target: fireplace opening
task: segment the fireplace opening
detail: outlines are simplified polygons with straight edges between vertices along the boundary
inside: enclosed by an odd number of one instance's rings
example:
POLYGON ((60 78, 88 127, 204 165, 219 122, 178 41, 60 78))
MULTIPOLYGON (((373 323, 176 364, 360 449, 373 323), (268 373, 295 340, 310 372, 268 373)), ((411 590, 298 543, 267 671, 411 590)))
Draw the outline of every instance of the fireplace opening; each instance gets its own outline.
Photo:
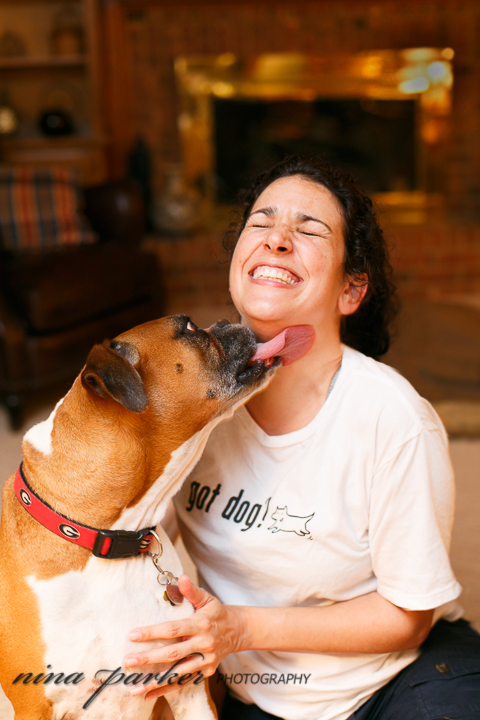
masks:
POLYGON ((416 104, 414 100, 386 100, 342 98, 320 99, 312 101, 292 100, 269 101, 239 98, 213 98, 215 184, 217 201, 231 202, 242 187, 248 186, 257 173, 290 154, 319 155, 327 161, 347 169, 368 193, 405 192, 418 190, 418 181, 416 144, 416 104))

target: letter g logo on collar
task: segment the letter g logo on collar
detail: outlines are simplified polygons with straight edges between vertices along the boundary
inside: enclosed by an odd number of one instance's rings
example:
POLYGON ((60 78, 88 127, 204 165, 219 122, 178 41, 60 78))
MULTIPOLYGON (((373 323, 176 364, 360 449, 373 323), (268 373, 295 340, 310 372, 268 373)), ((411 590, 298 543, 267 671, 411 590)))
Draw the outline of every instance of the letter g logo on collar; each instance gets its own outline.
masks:
POLYGON ((70 538, 78 538, 80 535, 80 533, 76 528, 64 523, 63 523, 59 525, 59 529, 60 531, 65 537, 70 538))
POLYGON ((29 494, 23 489, 21 489, 20 492, 20 497, 22 501, 26 506, 30 506, 31 504, 31 499, 29 494))

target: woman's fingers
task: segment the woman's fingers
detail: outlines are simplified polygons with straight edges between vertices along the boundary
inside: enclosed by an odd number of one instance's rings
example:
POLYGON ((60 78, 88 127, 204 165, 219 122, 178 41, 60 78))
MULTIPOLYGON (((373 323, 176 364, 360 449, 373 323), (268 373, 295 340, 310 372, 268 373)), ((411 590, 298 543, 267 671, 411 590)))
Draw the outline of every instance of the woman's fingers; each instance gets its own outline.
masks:
POLYGON ((200 609, 213 600, 213 597, 205 590, 193 584, 186 575, 181 575, 178 579, 178 585, 181 592, 192 605, 196 611, 200 609))
POLYGON ((149 649, 142 652, 125 658, 123 662, 124 667, 136 667, 148 664, 173 663, 184 659, 195 653, 201 660, 204 655, 202 649, 207 650, 207 643, 198 640, 198 638, 190 638, 185 641, 149 649))
POLYGON ((151 640, 166 639, 176 639, 185 636, 194 634, 197 630, 197 621, 194 615, 190 617, 176 621, 164 622, 154 625, 134 629, 129 635, 129 640, 136 642, 143 642, 151 640))
POLYGON ((141 652, 128 655, 123 662, 124 667, 133 667, 153 663, 174 662, 185 657, 195 651, 207 651, 211 652, 213 643, 209 633, 212 625, 211 621, 207 618, 191 616, 193 617, 174 623, 164 623, 135 631, 131 635, 138 635, 137 641, 165 639, 179 639, 179 642, 169 643, 161 647, 150 648, 141 652))
POLYGON ((130 694, 137 695, 159 691, 157 695, 148 695, 149 699, 166 693, 192 683, 196 681, 196 685, 202 682, 203 678, 212 675, 216 668, 210 664, 205 664, 205 658, 197 653, 194 653, 177 664, 163 675, 161 686, 158 685, 158 678, 162 677, 162 673, 158 673, 157 680, 153 679, 147 683, 130 687, 130 694))
MULTIPOLYGON (((173 690, 177 690, 180 689, 181 685, 177 683, 172 683, 174 684, 155 688, 156 689, 150 689, 145 696, 145 700, 152 700, 165 695, 173 690)), ((183 684, 189 684, 187 682, 183 684)))
MULTIPOLYGON (((217 668, 208 666, 200 670, 194 665, 185 664, 185 669, 182 662, 178 679, 174 681, 154 687, 150 684, 145 688, 145 699, 154 699, 167 694, 173 690, 177 690, 187 685, 196 684, 200 684, 208 677, 212 676, 217 668)), ((141 694, 143 691, 137 691, 131 690, 131 694, 141 694)))

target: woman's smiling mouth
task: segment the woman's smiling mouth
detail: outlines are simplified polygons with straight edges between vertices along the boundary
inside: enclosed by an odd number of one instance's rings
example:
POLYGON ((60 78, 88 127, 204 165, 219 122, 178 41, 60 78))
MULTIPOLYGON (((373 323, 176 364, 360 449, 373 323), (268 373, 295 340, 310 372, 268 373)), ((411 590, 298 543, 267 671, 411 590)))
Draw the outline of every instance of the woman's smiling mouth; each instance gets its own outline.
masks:
POLYGON ((291 271, 284 268, 267 265, 259 265, 248 274, 255 280, 264 280, 273 281, 280 284, 287 285, 296 285, 303 281, 291 271))

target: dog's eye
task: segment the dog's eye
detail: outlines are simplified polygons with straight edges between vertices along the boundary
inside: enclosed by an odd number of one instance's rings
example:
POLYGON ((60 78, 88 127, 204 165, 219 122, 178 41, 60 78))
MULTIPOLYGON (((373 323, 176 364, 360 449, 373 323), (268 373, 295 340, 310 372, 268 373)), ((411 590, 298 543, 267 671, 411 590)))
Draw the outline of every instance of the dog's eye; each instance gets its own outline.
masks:
POLYGON ((181 331, 181 335, 187 338, 196 344, 204 344, 205 346, 209 344, 209 337, 207 333, 203 330, 199 328, 189 318, 185 318, 185 323, 181 331))
POLYGON ((194 333, 198 331, 199 329, 196 325, 189 320, 186 326, 185 330, 189 332, 194 333))

